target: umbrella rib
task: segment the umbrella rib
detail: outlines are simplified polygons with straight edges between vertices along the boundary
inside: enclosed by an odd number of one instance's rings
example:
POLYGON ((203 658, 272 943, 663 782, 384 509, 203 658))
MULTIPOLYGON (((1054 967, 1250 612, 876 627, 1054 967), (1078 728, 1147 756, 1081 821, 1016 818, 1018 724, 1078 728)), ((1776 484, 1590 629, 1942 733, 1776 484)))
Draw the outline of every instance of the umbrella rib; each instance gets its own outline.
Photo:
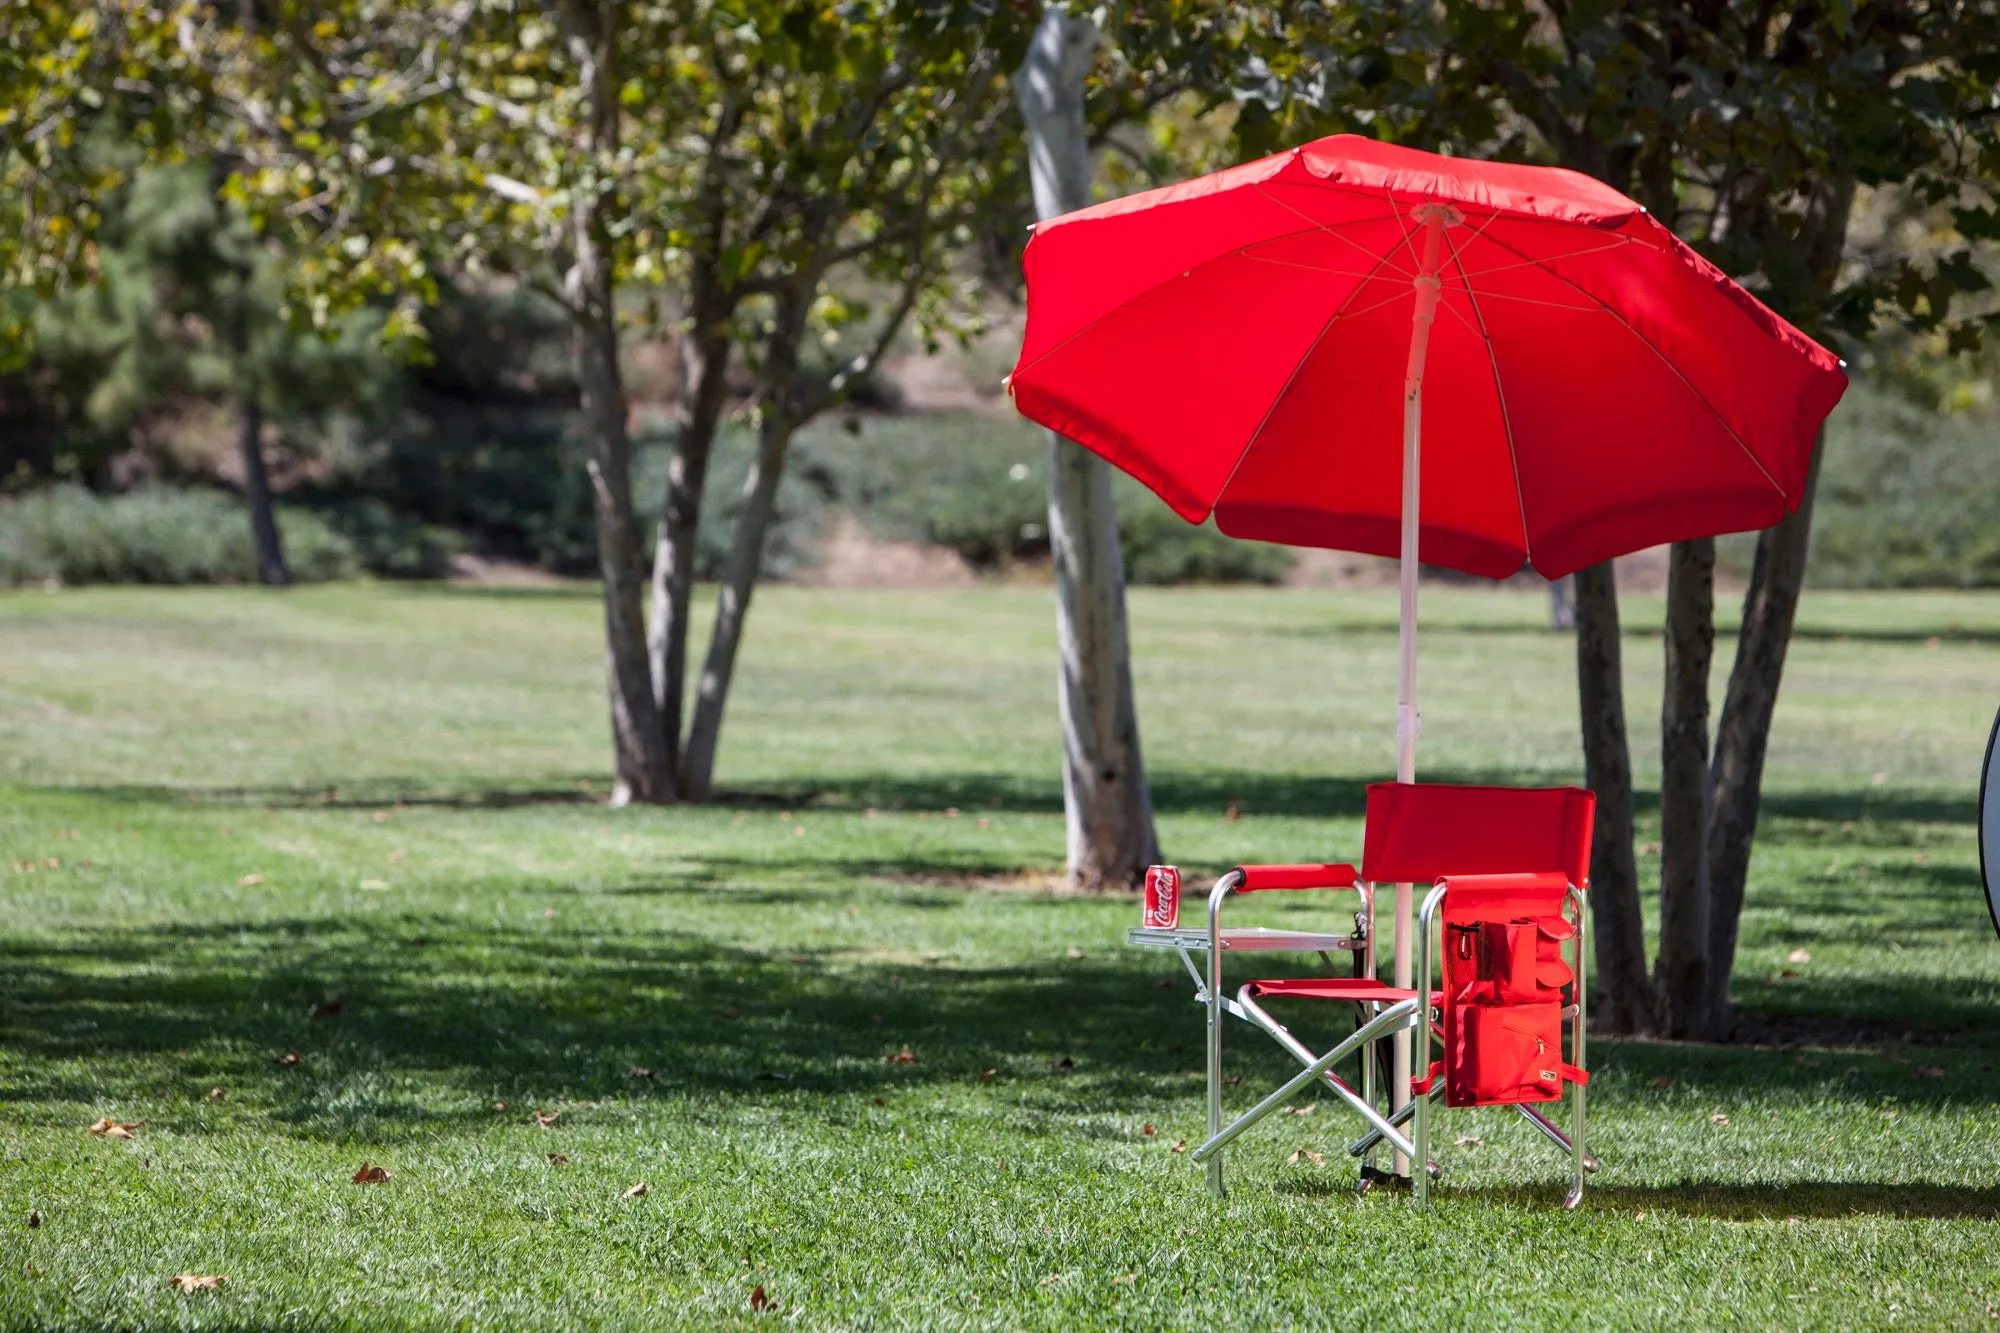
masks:
MULTIPOLYGON (((1372 275, 1356 286, 1329 316, 1290 371, 1282 387, 1275 393, 1221 485, 1215 491, 1216 500, 1210 503, 1211 510, 1226 492, 1257 443, 1270 418, 1289 393, 1300 374, 1334 324, 1348 313, 1348 307, 1365 283, 1373 279, 1372 275)), ((1363 313, 1391 303, 1397 298, 1391 298, 1356 313, 1363 313)), ((1377 260, 1377 271, 1389 264, 1386 253, 1377 260)))
MULTIPOLYGON (((1088 333, 1098 325, 1160 289, 1176 278, 1171 275, 1135 293, 1102 312, 1027 363, 1018 367, 1015 373, 1031 369, 1088 333)), ((1248 242, 1197 261, 1182 270, 1178 276, 1184 278, 1196 271, 1231 257, 1256 258, 1248 253, 1252 246, 1270 244, 1330 229, 1322 224, 1292 232, 1248 242)), ((1272 200, 1283 206, 1282 201, 1272 200)))
MULTIPOLYGON (((1576 305, 1511 294, 1487 291, 1481 294, 1487 299, 1513 302, 1578 313, 1600 313, 1603 308, 1600 304, 1586 305, 1576 305)), ((1475 289, 1469 285, 1462 287, 1444 287, 1446 291, 1470 293, 1475 289)))
POLYGON ((1376 272, 1357 272, 1330 268, 1295 260, 1276 258, 1250 253, 1247 249, 1243 253, 1243 257, 1250 261, 1329 275, 1354 278, 1365 282, 1376 279, 1376 272))
POLYGON ((1729 437, 1784 501, 1789 505, 1790 498, 1762 461, 1740 436, 1724 416, 1678 366, 1616 310, 1570 278, 1523 254, 1496 237, 1492 243, 1517 255, 1570 287, 1623 327, 1664 365, 1711 414, 1729 437))
MULTIPOLYGON (((1625 247, 1636 243, 1633 238, 1618 236, 1610 243, 1537 259, 1523 259, 1522 263, 1508 264, 1476 270, 1467 270, 1460 264, 1460 272, 1468 281, 1531 266, 1539 266, 1545 263, 1577 258, 1625 247)), ((1521 253, 1505 246, 1515 254, 1521 253)))
MULTIPOLYGON (((1521 479, 1518 451, 1515 440, 1502 377, 1497 361, 1497 353, 1468 274, 1463 265, 1461 248, 1451 242, 1447 230, 1447 242, 1451 250, 1452 262, 1466 282, 1464 293, 1477 325, 1470 325, 1484 345, 1491 371, 1515 488, 1524 555, 1532 566, 1532 545, 1526 513, 1525 489, 1521 479)), ((1464 315, 1451 306, 1447 306, 1461 322, 1467 322, 1464 315)))
MULTIPOLYGON (((1387 256, 1374 254, 1338 231, 1338 227, 1383 221, 1380 217, 1360 218, 1337 224, 1325 223, 1268 191, 1262 181, 1251 183, 1250 188, 1277 206, 1313 224, 1312 230, 1322 231, 1351 246, 1363 256, 1375 259, 1377 268, 1387 262, 1387 256)), ((1385 200, 1390 206, 1386 218, 1400 222, 1393 196, 1385 196, 1385 200)), ((1263 241, 1253 242, 1250 245, 1263 245, 1309 233, 1299 232, 1263 241)), ((1415 273, 1396 268, 1397 275, 1412 278, 1415 273)))

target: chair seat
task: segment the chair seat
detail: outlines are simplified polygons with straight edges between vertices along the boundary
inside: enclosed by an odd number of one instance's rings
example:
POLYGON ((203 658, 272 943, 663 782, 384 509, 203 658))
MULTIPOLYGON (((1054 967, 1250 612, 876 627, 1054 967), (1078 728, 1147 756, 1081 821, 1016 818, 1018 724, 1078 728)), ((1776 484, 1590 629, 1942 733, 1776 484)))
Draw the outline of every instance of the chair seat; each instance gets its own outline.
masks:
POLYGON ((1416 990, 1395 988, 1373 978, 1324 978, 1260 980, 1247 983, 1255 994, 1341 1001, 1391 1004, 1415 998, 1416 990))

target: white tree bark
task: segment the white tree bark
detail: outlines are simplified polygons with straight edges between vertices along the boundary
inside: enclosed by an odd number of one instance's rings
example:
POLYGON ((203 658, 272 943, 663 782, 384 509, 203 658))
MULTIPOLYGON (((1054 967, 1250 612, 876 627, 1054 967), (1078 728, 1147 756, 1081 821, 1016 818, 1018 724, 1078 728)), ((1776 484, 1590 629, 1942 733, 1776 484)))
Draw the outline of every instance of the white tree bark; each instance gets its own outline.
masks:
MULTIPOLYGON (((1159 853, 1143 764, 1131 681, 1123 569, 1109 468, 1100 458, 1050 431, 1049 527, 1057 590, 1060 712, 1064 744, 1064 784, 1069 875, 1088 886, 1136 884, 1159 853)), ((1084 112, 1084 83, 1099 36, 1095 23, 1051 4, 1041 21, 1015 82, 1017 99, 1028 131, 1031 180, 1038 217, 1050 218, 1090 203, 1091 166, 1084 112)))

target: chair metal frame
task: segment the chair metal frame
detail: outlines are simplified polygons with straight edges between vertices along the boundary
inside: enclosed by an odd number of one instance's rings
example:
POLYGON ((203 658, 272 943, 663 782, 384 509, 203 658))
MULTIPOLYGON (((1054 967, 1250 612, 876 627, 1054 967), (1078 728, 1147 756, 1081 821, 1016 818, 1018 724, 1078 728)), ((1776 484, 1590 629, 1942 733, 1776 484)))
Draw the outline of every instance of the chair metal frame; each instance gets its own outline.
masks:
MULTIPOLYGON (((1207 1166, 1210 1190, 1225 1198, 1221 1151, 1307 1085, 1322 1084, 1370 1126, 1348 1149, 1365 1164, 1385 1139, 1403 1162, 1415 1163, 1413 1193, 1420 1207, 1429 1203, 1431 1180, 1442 1172, 1429 1155, 1430 1102, 1447 1091, 1442 1075, 1434 1078, 1389 1116, 1376 1107, 1374 1042, 1418 1028, 1419 1069, 1429 1070, 1431 1035, 1442 1035, 1441 1014, 1432 1002, 1432 936, 1450 877, 1472 874, 1546 872, 1561 865, 1572 922, 1574 1002, 1562 1011, 1572 1023, 1573 1065, 1584 1069, 1589 831, 1593 796, 1580 788, 1540 789, 1377 784, 1371 788, 1364 865, 1395 874, 1395 881, 1432 879, 1436 886, 1420 913, 1418 988, 1404 991, 1382 985, 1376 977, 1373 934, 1376 889, 1392 880, 1367 878, 1348 865, 1239 867, 1220 878, 1209 893, 1206 939, 1189 932, 1132 931, 1133 943, 1175 944, 1197 984, 1197 1000, 1207 1009, 1208 1138, 1190 1156, 1207 1166), (1257 982, 1245 984, 1232 1001, 1222 989, 1222 956, 1234 934, 1269 936, 1262 948, 1311 947, 1278 943, 1278 937, 1339 940, 1332 947, 1361 951, 1364 975, 1381 995, 1321 996, 1359 1004, 1364 1018, 1353 1033, 1325 1055, 1316 1055, 1255 1002, 1257 982), (1286 932, 1223 932, 1222 905, 1234 896, 1259 889, 1350 888, 1362 899, 1353 937, 1312 937, 1286 932), (1226 1013, 1261 1028, 1302 1064, 1301 1072, 1226 1126, 1222 1114, 1222 1018, 1226 1013), (1557 828, 1545 819, 1516 826, 1494 800, 1545 803, 1566 792, 1557 828), (1359 1093, 1331 1072, 1334 1064, 1358 1051, 1363 1054, 1359 1093), (1458 835, 1428 833, 1442 816, 1445 829, 1456 830, 1467 800, 1474 803, 1472 825, 1458 835), (1187 950, 1207 946, 1206 969, 1197 969, 1187 950), (1419 861, 1437 866, 1418 874, 1419 861)), ((1513 1103, 1515 1110, 1572 1159, 1573 1182, 1564 1206, 1574 1208, 1582 1199, 1584 1177, 1599 1167, 1584 1145, 1584 1087, 1574 1085, 1573 1129, 1567 1134, 1533 1103, 1513 1103)))

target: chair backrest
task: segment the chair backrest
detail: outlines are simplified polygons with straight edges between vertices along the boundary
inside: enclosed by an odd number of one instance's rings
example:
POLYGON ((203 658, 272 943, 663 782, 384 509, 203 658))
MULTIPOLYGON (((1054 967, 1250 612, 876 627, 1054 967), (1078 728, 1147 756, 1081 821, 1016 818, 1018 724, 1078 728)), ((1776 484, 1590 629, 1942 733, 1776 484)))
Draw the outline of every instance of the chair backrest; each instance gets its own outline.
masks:
POLYGON ((1578 888, 1587 886, 1595 799, 1591 791, 1574 787, 1536 788, 1380 783, 1369 786, 1361 876, 1374 883, 1430 883, 1444 876, 1560 871, 1578 888))

